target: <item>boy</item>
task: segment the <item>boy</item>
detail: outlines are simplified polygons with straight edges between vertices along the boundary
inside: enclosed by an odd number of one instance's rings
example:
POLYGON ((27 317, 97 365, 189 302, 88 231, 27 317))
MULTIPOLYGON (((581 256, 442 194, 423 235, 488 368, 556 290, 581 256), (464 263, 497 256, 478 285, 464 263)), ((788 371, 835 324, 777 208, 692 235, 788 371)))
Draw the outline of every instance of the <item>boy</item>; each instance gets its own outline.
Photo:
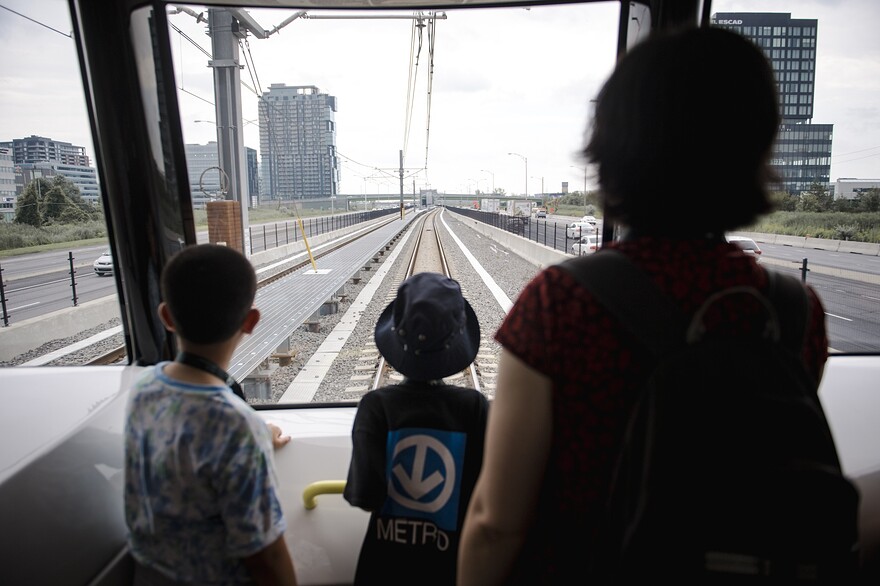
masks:
POLYGON ((481 333, 475 312, 463 297, 458 282, 439 274, 423 272, 407 279, 399 286, 397 297, 381 314, 375 329, 375 343, 386 361, 405 377, 404 382, 369 392, 361 399, 352 428, 353 452, 343 497, 350 503, 372 513, 358 562, 355 579, 356 585, 432 584, 455 585, 457 550, 463 516, 481 466, 488 401, 479 391, 445 384, 442 379, 470 367, 478 351, 481 333))
POLYGON ((181 351, 175 362, 163 362, 150 369, 136 383, 129 400, 125 429, 125 513, 131 550, 136 562, 135 585, 195 584, 267 584, 291 586, 297 584, 293 566, 283 535, 286 526, 280 506, 272 449, 287 442, 277 427, 270 427, 230 388, 225 370, 240 339, 255 328, 261 314, 252 305, 256 291, 256 277, 250 262, 241 254, 225 246, 207 244, 187 247, 170 259, 161 276, 162 301, 157 312, 166 329, 175 334, 181 351))

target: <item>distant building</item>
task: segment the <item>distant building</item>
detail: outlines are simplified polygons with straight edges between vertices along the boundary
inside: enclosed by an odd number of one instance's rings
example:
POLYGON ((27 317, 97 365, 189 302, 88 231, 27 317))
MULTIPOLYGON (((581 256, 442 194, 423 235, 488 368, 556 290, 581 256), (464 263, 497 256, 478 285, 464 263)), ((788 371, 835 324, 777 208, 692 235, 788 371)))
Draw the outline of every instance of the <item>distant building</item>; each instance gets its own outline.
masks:
POLYGON ((8 147, 0 147, 0 221, 7 222, 14 222, 16 199, 15 168, 13 162, 12 148, 8 147))
POLYGON ((880 179, 839 178, 834 185, 834 199, 856 199, 873 189, 880 190, 880 179))
POLYGON ((15 201, 7 201, 3 200, 5 201, 0 201, 0 219, 4 222, 10 223, 14 221, 15 215, 15 201))
POLYGON ((257 152, 255 148, 245 147, 247 174, 247 190, 252 206, 256 206, 259 202, 259 174, 257 152))
POLYGON ((56 161, 62 164, 86 167, 90 167, 90 162, 84 147, 35 135, 28 137, 0 143, 0 148, 13 148, 13 161, 16 165, 46 161, 56 161))
POLYGON ((324 198, 338 194, 338 163, 336 151, 336 136, 335 113, 337 109, 336 97, 321 93, 316 86, 288 86, 284 84, 272 84, 267 92, 262 93, 259 103, 260 151, 261 157, 261 194, 266 198, 277 199, 324 198))
POLYGON ((225 199, 228 188, 228 178, 224 178, 221 186, 221 174, 219 168, 219 160, 218 143, 213 140, 204 145, 198 144, 185 144, 185 150, 191 196, 195 202, 211 197, 225 199))
POLYGON ((13 160, 13 155, 12 148, 6 147, 0 147, 0 202, 9 201, 14 201, 16 197, 15 174, 15 166, 13 160))
POLYGON ((92 167, 61 163, 54 161, 42 161, 40 162, 20 164, 15 166, 16 175, 15 179, 16 185, 16 194, 20 195, 33 180, 39 178, 49 178, 60 175, 68 179, 78 188, 83 199, 94 205, 99 205, 101 194, 98 182, 96 169, 92 167))
POLYGON ((794 195, 799 195, 810 188, 812 183, 819 183, 829 189, 833 128, 833 124, 812 124, 815 86, 817 35, 817 19, 792 19, 790 13, 715 13, 712 18, 713 25, 732 30, 746 37, 760 47, 770 62, 776 79, 782 120, 772 154, 771 163, 782 180, 781 188, 794 195))
MULTIPOLYGON (((228 178, 224 177, 221 183, 221 173, 219 169, 219 159, 218 142, 211 141, 206 144, 186 144, 185 149, 190 189, 194 207, 200 208, 204 207, 205 202, 214 199, 226 199, 228 192, 228 178)), ((250 198, 250 206, 254 206, 258 191, 257 150, 245 146, 248 194, 250 198)))
POLYGON ((72 181, 79 188, 83 199, 97 205, 100 199, 100 188, 98 182, 96 169, 90 166, 90 161, 83 147, 45 137, 33 135, 29 137, 0 143, 0 149, 12 149, 12 161, 15 167, 14 174, 15 194, 19 195, 34 178, 61 175, 72 181))

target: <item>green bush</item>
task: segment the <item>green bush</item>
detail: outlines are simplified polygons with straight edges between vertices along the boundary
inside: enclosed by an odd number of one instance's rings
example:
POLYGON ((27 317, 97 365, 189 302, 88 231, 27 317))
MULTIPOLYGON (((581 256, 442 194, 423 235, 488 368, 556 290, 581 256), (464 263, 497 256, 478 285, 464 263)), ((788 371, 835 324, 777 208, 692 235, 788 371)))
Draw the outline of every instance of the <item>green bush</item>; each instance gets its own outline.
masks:
POLYGON ((865 242, 880 243, 880 212, 816 212, 794 211, 778 211, 764 217, 746 230, 751 231, 776 234, 834 239, 843 239, 840 235, 839 227, 844 226, 854 233, 850 240, 865 242))
POLYGON ((88 222, 73 224, 52 224, 38 228, 27 224, 7 223, 0 222, 0 250, 8 250, 61 243, 100 238, 106 238, 107 234, 103 221, 93 220, 88 222))

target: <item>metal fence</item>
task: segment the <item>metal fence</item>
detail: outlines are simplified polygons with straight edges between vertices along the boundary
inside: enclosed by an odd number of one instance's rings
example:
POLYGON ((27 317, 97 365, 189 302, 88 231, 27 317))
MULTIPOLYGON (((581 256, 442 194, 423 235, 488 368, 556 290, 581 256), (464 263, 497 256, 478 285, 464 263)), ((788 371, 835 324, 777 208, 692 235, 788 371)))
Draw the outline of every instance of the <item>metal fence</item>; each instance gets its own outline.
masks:
MULTIPOLYGON (((57 308, 74 307, 91 300, 107 295, 106 288, 95 282, 79 282, 78 278, 93 276, 93 258, 85 259, 75 257, 73 251, 59 252, 56 264, 54 261, 33 274, 8 279, 0 262, 0 327, 9 326, 15 314, 26 308, 41 305, 51 305, 57 308)), ((250 239, 250 253, 260 252, 302 240, 304 233, 307 238, 349 227, 378 218, 399 213, 397 207, 303 219, 301 226, 299 221, 287 221, 248 227, 250 239)))

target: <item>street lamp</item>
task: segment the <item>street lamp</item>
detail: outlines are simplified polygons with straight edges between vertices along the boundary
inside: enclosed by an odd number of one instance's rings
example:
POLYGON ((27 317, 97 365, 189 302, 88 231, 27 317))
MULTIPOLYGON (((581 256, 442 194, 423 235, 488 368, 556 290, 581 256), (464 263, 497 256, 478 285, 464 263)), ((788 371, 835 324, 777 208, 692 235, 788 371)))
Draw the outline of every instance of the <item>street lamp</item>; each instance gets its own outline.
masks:
POLYGON ((492 177, 492 193, 494 196, 495 191, 495 187, 494 174, 493 172, 486 170, 481 170, 481 172, 489 173, 492 177))
MULTIPOLYGON (((587 176, 588 166, 584 165, 583 169, 584 175, 584 185, 583 189, 584 205, 584 215, 587 215, 587 176)), ((573 165, 570 165, 571 168, 576 168, 580 169, 581 168, 573 165)))
POLYGON ((524 173, 525 181, 525 197, 528 197, 528 165, 527 158, 519 153, 509 152, 508 155, 513 155, 519 157, 524 161, 525 167, 525 175, 524 173))

